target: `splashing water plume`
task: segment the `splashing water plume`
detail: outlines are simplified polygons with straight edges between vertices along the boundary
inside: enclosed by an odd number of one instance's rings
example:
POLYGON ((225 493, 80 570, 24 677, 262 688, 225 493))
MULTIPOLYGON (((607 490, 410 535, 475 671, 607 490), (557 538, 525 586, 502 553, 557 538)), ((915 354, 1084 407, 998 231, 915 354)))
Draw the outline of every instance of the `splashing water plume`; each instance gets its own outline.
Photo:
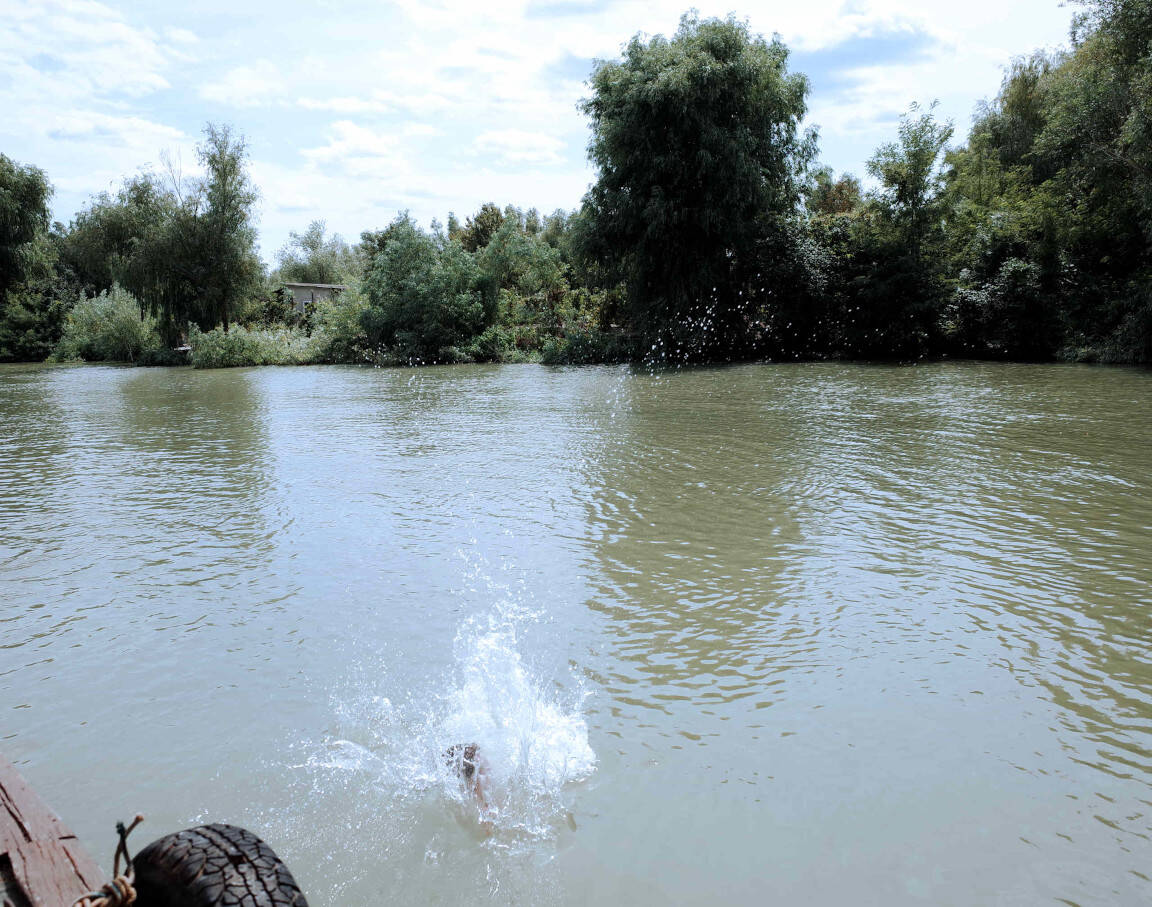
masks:
MULTIPOLYGON (((562 703, 544 696, 542 682, 529 671, 519 651, 515 616, 498 612, 463 624, 456 640, 456 658, 461 683, 448 694, 445 717, 432 725, 431 742, 439 754, 456 742, 474 742, 485 759, 492 808, 489 817, 499 831, 532 838, 550 836, 555 821, 566 813, 563 797, 564 785, 587 777, 593 771, 596 759, 587 741, 587 728, 576 701, 562 703)), ((443 773, 446 793, 456 798, 464 795, 451 770, 443 773)))
POLYGON ((570 785, 589 777, 596 764, 582 710, 585 693, 578 677, 568 692, 534 672, 521 654, 521 625, 540 618, 510 597, 481 615, 465 618, 456 630, 450 674, 424 694, 410 690, 399 703, 380 695, 355 695, 338 702, 339 736, 332 735, 306 760, 317 794, 337 786, 358 788, 361 804, 367 796, 389 817, 378 830, 394 844, 401 838, 423 838, 431 853, 461 829, 486 847, 513 851, 552 839, 573 822, 569 810, 570 785), (475 744, 484 761, 484 802, 470 792, 444 756, 456 744, 475 744))

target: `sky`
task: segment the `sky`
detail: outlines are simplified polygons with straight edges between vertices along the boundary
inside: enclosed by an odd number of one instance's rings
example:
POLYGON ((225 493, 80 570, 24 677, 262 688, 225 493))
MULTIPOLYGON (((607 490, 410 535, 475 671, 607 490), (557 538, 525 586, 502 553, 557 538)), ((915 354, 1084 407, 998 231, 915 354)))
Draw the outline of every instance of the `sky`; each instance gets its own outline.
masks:
MULTIPOLYGON (((292 231, 303 231, 314 219, 353 242, 362 230, 382 228, 404 209, 426 225, 454 211, 462 221, 487 201, 549 211, 576 207, 595 174, 587 158, 588 123, 578 106, 595 59, 616 59, 632 35, 672 34, 692 0, 451 0, 376 2, 360 0, 226 0, 114 2, 88 0, 0 0, 0 154, 45 169, 54 186, 53 218, 66 224, 97 192, 115 190, 125 176, 170 161, 185 177, 196 173, 195 148, 206 122, 229 123, 249 142, 252 176, 261 196, 257 212, 262 256, 271 262, 292 231)), ((877 145, 893 139, 900 115, 912 103, 939 101, 937 114, 956 123, 957 142, 965 137, 977 102, 995 96, 1006 64, 1015 56, 1066 44, 1072 11, 1057 0, 849 0, 724 0, 719 4, 695 0, 701 17, 735 14, 761 35, 778 34, 791 50, 790 69, 810 76, 808 123, 820 132, 821 159, 836 170, 862 174, 877 145)))

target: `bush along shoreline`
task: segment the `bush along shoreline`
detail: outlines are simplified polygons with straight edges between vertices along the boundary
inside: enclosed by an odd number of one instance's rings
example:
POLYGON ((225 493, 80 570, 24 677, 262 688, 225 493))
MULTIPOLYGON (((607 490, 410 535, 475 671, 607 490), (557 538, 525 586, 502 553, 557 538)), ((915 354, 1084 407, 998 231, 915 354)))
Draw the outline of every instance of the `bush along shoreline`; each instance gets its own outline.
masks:
POLYGON ((461 222, 453 213, 425 228, 405 212, 350 244, 317 221, 290 238, 269 270, 258 256, 247 143, 231 127, 209 124, 198 147, 199 175, 178 185, 147 170, 94 197, 67 226, 49 223, 51 185, 45 172, 0 154, 0 362, 37 360, 171 364, 187 357, 195 368, 326 363, 389 365, 479 362, 682 364, 760 360, 977 358, 1022 361, 1152 363, 1152 111, 1147 102, 1152 76, 1152 20, 1113 0, 1080 0, 1066 49, 1038 51, 1009 62, 997 97, 979 105, 966 140, 930 106, 911 105, 891 137, 865 163, 872 188, 820 164, 817 133, 804 129, 811 87, 782 42, 751 33, 744 20, 686 14, 671 37, 636 35, 619 57, 594 64, 584 101, 596 178, 576 210, 549 213, 488 203, 461 222), (284 287, 291 282, 341 287, 332 297, 299 310, 284 287))

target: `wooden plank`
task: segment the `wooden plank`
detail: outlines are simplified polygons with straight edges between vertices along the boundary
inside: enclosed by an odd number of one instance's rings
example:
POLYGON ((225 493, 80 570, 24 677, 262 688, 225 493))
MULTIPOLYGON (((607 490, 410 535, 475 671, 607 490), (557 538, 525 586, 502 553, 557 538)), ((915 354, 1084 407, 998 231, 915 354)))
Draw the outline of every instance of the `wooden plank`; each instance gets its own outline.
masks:
POLYGON ((68 907, 80 896, 101 886, 105 880, 93 859, 85 852, 74 835, 27 784, 12 765, 0 756, 0 907, 68 907))

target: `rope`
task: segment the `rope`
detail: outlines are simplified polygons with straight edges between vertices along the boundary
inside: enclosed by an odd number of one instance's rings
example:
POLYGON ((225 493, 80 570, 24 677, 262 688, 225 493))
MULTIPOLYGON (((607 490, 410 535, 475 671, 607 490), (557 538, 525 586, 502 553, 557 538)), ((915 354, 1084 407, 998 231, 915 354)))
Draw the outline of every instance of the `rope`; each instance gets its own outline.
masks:
POLYGON ((113 872, 114 878, 98 891, 90 892, 80 897, 73 903, 72 907, 127 907, 136 901, 136 893, 134 887, 134 870, 127 846, 127 837, 143 820, 143 815, 137 815, 129 826, 125 827, 124 822, 117 822, 116 829, 119 839, 114 856, 113 872), (124 862, 124 872, 121 874, 121 857, 124 862))

